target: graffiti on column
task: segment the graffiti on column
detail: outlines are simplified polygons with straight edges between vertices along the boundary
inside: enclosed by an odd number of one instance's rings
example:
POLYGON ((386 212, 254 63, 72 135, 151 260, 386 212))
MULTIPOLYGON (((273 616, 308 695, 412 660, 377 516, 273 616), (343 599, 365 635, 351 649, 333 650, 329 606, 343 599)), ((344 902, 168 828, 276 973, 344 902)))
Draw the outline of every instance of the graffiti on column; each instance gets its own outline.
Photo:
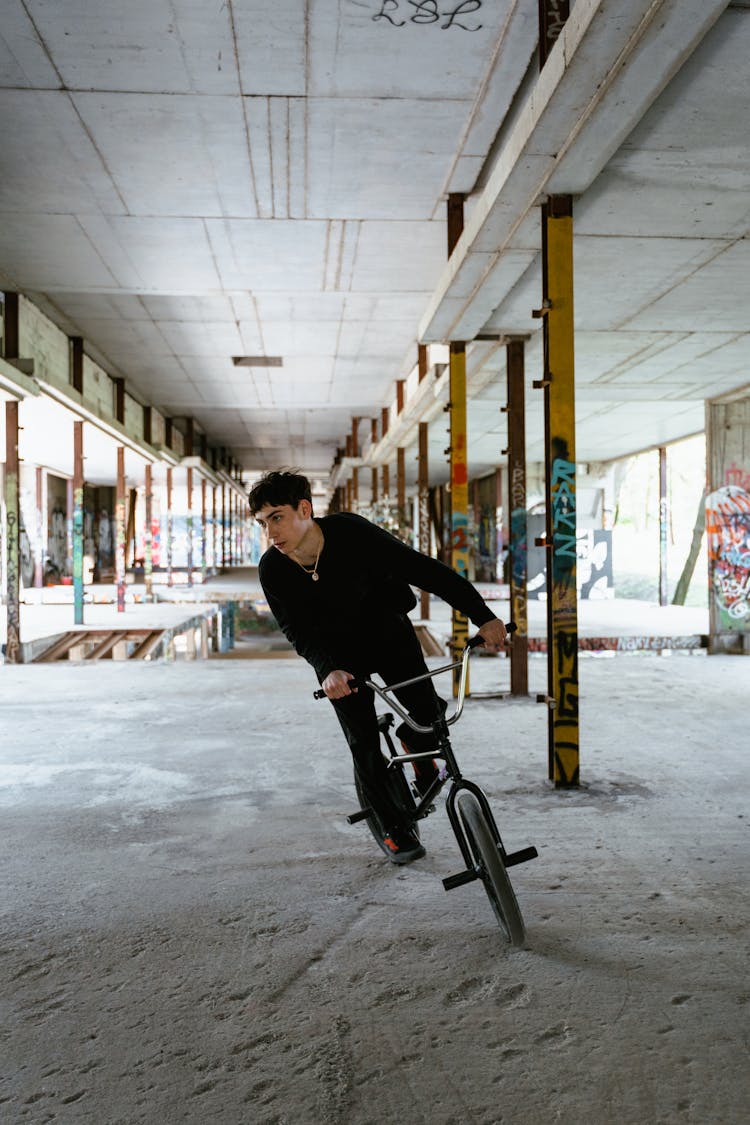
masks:
MULTIPOLYGON (((75 487, 73 495, 73 573, 74 595, 74 621, 79 624, 83 622, 83 605, 84 601, 83 582, 84 528, 83 487, 75 487)), ((93 558, 93 538, 91 544, 93 558)))
POLYGON ((511 615, 518 627, 521 636, 527 636, 527 579, 528 563, 526 493, 526 480, 525 465, 516 462, 512 469, 510 481, 511 531, 511 556, 513 603, 511 607, 511 615))
POLYGON ((578 647, 576 601, 576 564, 577 556, 575 463, 570 459, 567 442, 559 436, 552 440, 551 474, 552 556, 551 563, 554 606, 556 665, 555 670, 555 692, 557 703, 554 714, 556 773, 565 783, 577 783, 577 776, 567 777, 565 766, 566 760, 578 761, 578 647))
POLYGON ((125 502, 124 497, 118 497, 116 505, 115 528, 116 537, 115 564, 117 607, 118 612, 123 612, 125 608, 126 555, 126 525, 125 502))
POLYGON ((453 28, 473 32, 480 30, 483 25, 467 18, 481 9, 483 5, 483 0, 465 0, 439 3, 438 0, 378 0, 377 10, 372 17, 373 22, 385 21, 393 27, 403 27, 409 24, 419 26, 439 25, 440 30, 449 30, 453 28))
POLYGON ((6 468, 5 479, 6 518, 7 528, 6 557, 7 605, 7 635, 5 657, 7 663, 16 663, 19 657, 20 643, 20 616, 19 593, 20 576, 19 569, 20 541, 18 511, 18 476, 6 468))
POLYGON ((750 491, 735 484, 729 484, 710 493, 706 499, 706 528, 712 588, 719 617, 719 628, 750 630, 750 491))

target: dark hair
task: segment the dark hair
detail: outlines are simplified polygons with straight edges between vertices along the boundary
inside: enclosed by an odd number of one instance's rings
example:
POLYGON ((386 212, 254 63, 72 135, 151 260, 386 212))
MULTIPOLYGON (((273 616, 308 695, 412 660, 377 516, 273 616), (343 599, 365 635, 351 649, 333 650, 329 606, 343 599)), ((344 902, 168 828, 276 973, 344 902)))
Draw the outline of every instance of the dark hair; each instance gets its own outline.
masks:
POLYGON ((310 481, 298 471, 272 471, 265 474, 250 490, 248 500, 251 514, 255 515, 259 510, 268 504, 278 506, 287 504, 296 509, 302 500, 307 500, 312 504, 310 481))

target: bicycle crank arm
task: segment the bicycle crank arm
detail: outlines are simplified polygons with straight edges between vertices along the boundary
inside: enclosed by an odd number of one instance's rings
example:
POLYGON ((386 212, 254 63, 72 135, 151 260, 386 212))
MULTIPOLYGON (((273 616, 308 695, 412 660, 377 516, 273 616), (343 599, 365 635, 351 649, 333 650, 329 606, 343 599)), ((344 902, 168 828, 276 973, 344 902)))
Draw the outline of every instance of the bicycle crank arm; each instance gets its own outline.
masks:
POLYGON ((533 846, 509 854, 507 853, 503 854, 503 861, 505 866, 508 867, 516 865, 538 857, 538 850, 533 846))
POLYGON ((480 877, 477 869, 472 868, 442 879, 445 891, 447 891, 474 881, 480 877))

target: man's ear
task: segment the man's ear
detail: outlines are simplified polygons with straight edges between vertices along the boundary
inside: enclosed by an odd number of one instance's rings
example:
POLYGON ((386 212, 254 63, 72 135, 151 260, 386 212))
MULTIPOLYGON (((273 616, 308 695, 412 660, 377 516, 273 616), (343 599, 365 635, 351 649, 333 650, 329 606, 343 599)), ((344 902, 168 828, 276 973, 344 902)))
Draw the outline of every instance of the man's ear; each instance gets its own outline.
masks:
POLYGON ((299 502, 297 511, 301 518, 305 520, 309 519, 312 513, 312 505, 308 500, 304 499, 299 502))

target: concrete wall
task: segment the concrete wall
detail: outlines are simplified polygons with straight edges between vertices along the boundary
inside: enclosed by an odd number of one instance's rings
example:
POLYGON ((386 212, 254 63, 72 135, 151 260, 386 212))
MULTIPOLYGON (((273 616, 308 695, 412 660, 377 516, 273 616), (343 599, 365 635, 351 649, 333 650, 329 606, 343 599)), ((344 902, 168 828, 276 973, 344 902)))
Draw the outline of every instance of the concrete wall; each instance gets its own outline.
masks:
POLYGON ((58 328, 30 301, 21 294, 19 300, 19 353, 22 358, 34 358, 34 375, 56 385, 68 387, 70 383, 69 341, 67 335, 58 328))

